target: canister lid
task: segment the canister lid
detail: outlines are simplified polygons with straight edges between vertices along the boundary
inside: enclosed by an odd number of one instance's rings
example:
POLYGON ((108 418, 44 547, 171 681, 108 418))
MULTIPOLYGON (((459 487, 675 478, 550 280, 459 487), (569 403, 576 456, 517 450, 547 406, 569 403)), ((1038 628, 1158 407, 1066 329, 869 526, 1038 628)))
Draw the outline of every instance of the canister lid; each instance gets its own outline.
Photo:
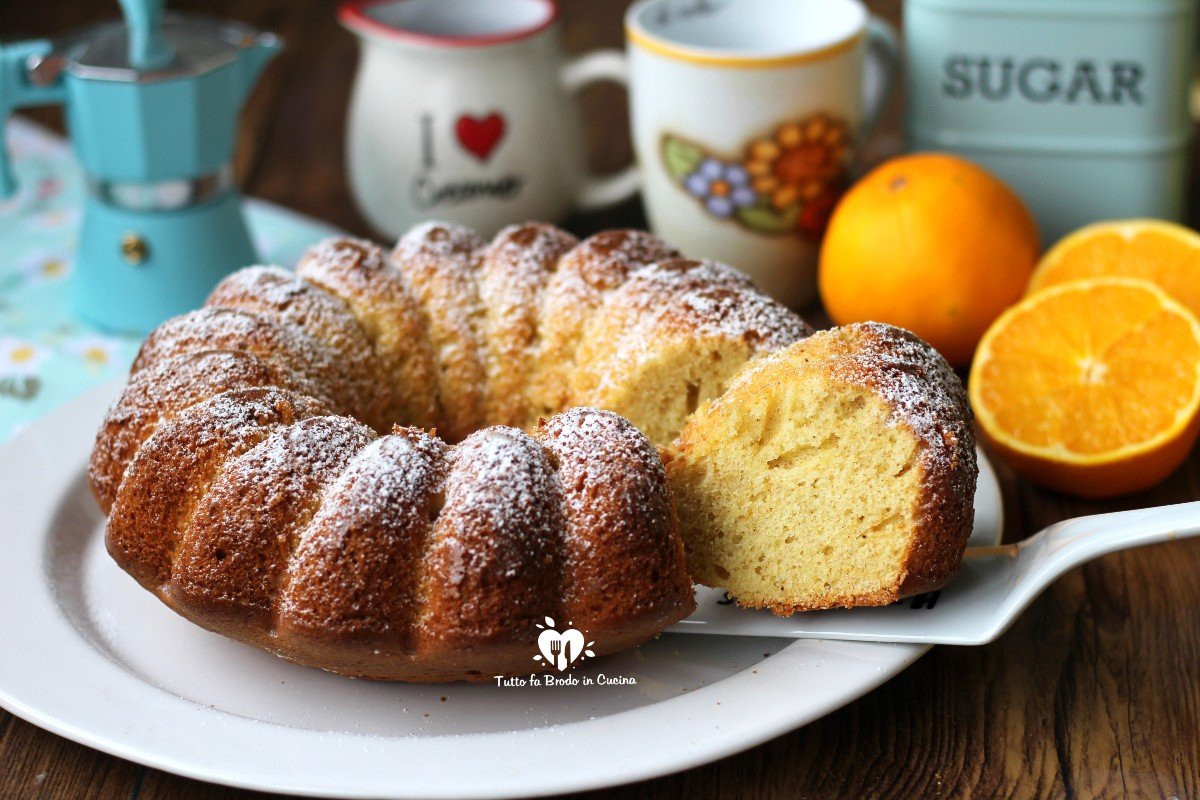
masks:
POLYGON ((129 61, 129 33, 125 24, 118 22, 104 24, 85 31, 63 45, 60 51, 65 71, 77 77, 89 79, 141 83, 190 77, 206 73, 234 61, 243 48, 262 41, 262 36, 271 36, 241 23, 198 16, 171 13, 164 16, 161 34, 164 42, 173 53, 171 60, 161 67, 149 71, 136 69, 129 61))

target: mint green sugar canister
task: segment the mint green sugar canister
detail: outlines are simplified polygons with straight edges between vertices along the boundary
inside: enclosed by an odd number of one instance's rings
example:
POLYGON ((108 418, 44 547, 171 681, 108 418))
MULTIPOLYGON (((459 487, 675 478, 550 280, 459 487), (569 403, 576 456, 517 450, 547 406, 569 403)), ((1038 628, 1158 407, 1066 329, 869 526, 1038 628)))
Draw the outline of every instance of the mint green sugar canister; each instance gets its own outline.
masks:
POLYGON ((910 149, 950 151, 976 161, 1008 182, 1030 204, 1047 244, 1084 224, 1103 219, 1146 217, 1180 220, 1184 212, 1188 143, 1192 127, 1187 101, 1193 73, 1196 0, 906 0, 905 21, 908 55, 908 134, 910 149))

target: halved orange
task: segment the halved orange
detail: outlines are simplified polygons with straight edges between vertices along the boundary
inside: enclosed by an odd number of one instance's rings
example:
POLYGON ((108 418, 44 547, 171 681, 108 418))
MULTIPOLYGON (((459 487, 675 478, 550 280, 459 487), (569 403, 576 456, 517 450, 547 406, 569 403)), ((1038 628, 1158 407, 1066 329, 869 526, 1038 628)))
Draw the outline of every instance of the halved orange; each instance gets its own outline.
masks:
POLYGON ((1064 238, 1048 251, 1038 264, 1028 287, 1029 295, 1049 286, 1076 280, 1104 277, 1128 277, 1149 280, 1200 316, 1200 234, 1181 225, 1157 220, 1134 219, 1095 223, 1080 229, 1064 238))
POLYGON ((1186 458, 1200 431, 1200 322, 1188 309, 1147 280, 1123 278, 1101 278, 1057 285, 1027 297, 1001 315, 985 334, 974 358, 969 385, 970 401, 986 439, 1017 472, 1035 483, 1078 496, 1103 497, 1145 489, 1171 474, 1186 458))

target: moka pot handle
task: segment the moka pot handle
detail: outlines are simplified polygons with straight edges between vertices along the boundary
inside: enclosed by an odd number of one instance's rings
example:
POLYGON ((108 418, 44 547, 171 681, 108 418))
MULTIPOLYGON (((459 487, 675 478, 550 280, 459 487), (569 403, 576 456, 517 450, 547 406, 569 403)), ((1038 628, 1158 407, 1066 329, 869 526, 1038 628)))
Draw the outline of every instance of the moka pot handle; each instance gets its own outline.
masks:
MULTIPOLYGON (((0 134, 3 130, 9 116, 17 109, 63 102, 65 94, 62 80, 56 69, 39 70, 35 75, 34 67, 44 62, 54 50, 54 44, 49 40, 29 40, 7 44, 0 43, 0 134)), ((17 185, 7 147, 0 135, 0 200, 13 196, 16 191, 17 185)))

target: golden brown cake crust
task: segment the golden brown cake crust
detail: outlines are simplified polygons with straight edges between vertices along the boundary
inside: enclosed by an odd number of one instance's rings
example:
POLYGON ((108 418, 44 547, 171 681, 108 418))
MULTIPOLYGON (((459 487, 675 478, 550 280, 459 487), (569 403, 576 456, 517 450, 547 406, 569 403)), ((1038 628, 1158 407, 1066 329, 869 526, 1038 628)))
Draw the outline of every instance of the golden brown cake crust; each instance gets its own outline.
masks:
POLYGON ((595 639, 598 652, 617 652, 688 616, 696 608, 681 540, 677 535, 661 536, 659 531, 679 529, 663 466, 656 450, 627 420, 613 413, 577 407, 540 422, 533 434, 555 460, 565 508, 565 533, 561 555, 565 565, 560 614, 567 622, 595 639), (630 580, 630 576, 655 576, 649 581, 630 580))
POLYGON ((177 544, 192 515, 227 460, 236 458, 266 438, 273 431, 306 418, 326 414, 329 410, 315 400, 274 387, 227 391, 190 407, 160 425, 140 447, 120 485, 106 528, 106 546, 116 562, 149 590, 158 593, 169 578, 177 544))
POLYGON ((390 384, 385 386, 391 403, 382 410, 382 423, 403 419, 414 425, 425 427, 436 426, 440 414, 435 358, 421 308, 405 278, 378 245, 364 240, 332 237, 308 249, 297 266, 296 274, 343 300, 358 320, 384 373, 380 377, 391 376, 390 384))
POLYGON ((354 399, 342 382, 343 369, 337 365, 329 350, 292 325, 276 321, 254 312, 224 307, 199 309, 166 321, 150 334, 140 348, 131 369, 133 375, 162 361, 176 356, 214 350, 251 354, 262 360, 276 364, 303 379, 305 393, 320 398, 342 413, 348 412, 354 399))
POLYGON ((105 513, 110 512, 127 469, 141 446, 163 419, 169 419, 193 405, 227 391, 256 387, 278 387, 299 391, 309 388, 305 379, 283 367, 247 353, 223 351, 199 351, 164 359, 134 374, 122 395, 106 415, 91 456, 88 473, 92 491, 105 513))
POLYGON ((527 389, 534 370, 535 349, 538 338, 538 314, 542 293, 560 257, 575 245, 576 239, 566 232, 542 223, 526 223, 505 228, 478 254, 480 298, 484 308, 486 323, 484 361, 489 389, 486 417, 491 424, 523 426, 535 421, 527 396, 527 389))
MULTIPOLYGON (((418 299, 435 356, 440 412, 436 427, 442 437, 451 442, 458 442, 483 425, 486 419, 487 379, 484 361, 484 313, 479 294, 475 255, 484 243, 473 230, 447 223, 431 222, 414 227, 401 238, 391 254, 392 263, 405 275, 418 299)), ((413 420, 401 419, 394 421, 413 425, 413 420)))
POLYGON ((285 586, 276 612, 279 635, 308 641, 317 646, 332 639, 346 649, 356 649, 364 664, 382 647, 399 656, 414 649, 411 632, 420 611, 419 590, 424 572, 423 554, 433 522, 440 512, 449 468, 445 458, 449 447, 441 440, 415 428, 398 428, 359 451, 324 493, 320 509, 301 536, 285 578, 285 586))
POLYGON ((830 370, 832 376, 871 390, 891 407, 895 422, 910 429, 920 441, 919 466, 922 476, 913 544, 905 560, 905 579, 884 602, 940 588, 956 575, 974 522, 974 497, 978 474, 977 456, 972 428, 973 417, 963 385, 948 363, 928 344, 907 330, 877 323, 860 323, 839 329, 849 351, 836 359, 830 370))
MULTIPOLYGON (((223 279, 214 289, 205 304, 210 307, 231 308, 252 311, 277 323, 293 326, 312 340, 329 364, 331 386, 328 392, 346 403, 345 411, 377 430, 385 430, 395 421, 388 418, 388 411, 392 407, 391 386, 378 380, 381 369, 363 328, 344 301, 281 268, 260 266, 243 269, 223 279)), ((304 364, 288 364, 296 369, 303 369, 304 364)))

